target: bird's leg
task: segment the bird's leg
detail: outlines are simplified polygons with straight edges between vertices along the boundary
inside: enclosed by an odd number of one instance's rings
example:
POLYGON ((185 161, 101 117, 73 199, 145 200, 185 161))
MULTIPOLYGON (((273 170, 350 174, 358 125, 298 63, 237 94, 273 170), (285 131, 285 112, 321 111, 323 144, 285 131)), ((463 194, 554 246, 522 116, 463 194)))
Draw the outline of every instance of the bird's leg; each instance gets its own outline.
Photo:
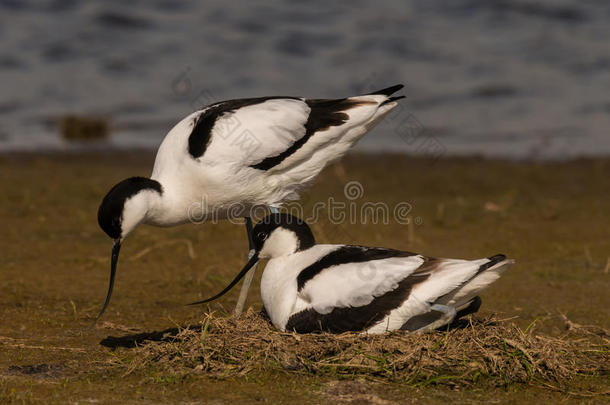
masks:
MULTIPOLYGON (((249 288, 251 284, 257 268, 257 264, 255 264, 248 272, 244 277, 238 300, 234 310, 234 316, 240 316, 243 311, 244 306, 247 298, 249 288)), ((250 260, 255 253, 252 234, 252 221, 250 217, 245 217, 245 222, 249 246, 248 260, 250 260)))
POLYGON ((436 329, 440 327, 448 324, 452 322, 456 315, 456 311, 455 307, 451 306, 443 305, 439 304, 435 304, 430 307, 431 311, 439 312, 442 314, 440 318, 433 322, 421 328, 416 330, 415 332, 424 332, 436 329))
MULTIPOLYGON (((251 284, 255 274, 258 265, 254 265, 248 272, 244 277, 238 300, 236 306, 234 310, 234 315, 239 316, 243 311, 247 297, 249 288, 251 284)), ((255 251, 253 241, 252 228, 252 221, 250 217, 245 217, 247 236, 248 234, 249 247, 248 260, 254 255, 255 251)), ((280 211, 278 209, 273 207, 269 207, 272 213, 277 213, 280 211)))

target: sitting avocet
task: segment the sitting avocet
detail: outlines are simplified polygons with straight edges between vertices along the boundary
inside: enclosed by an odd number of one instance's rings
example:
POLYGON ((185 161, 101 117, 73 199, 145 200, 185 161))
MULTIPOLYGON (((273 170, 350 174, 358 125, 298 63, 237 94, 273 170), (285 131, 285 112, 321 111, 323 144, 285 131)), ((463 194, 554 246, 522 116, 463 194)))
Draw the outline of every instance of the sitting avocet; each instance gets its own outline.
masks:
POLYGON ((426 331, 447 325, 460 317, 478 310, 482 300, 476 295, 499 278, 514 262, 501 254, 479 260, 437 259, 399 250, 347 245, 316 244, 310 228, 304 221, 288 214, 276 213, 266 217, 254 227, 252 234, 256 253, 232 282, 222 292, 211 298, 194 304, 209 302, 228 292, 260 257, 269 259, 261 279, 261 294, 265 309, 273 324, 280 330, 304 333, 322 331, 337 333, 348 331, 364 331, 368 333, 380 333, 393 330, 426 331))
MULTIPOLYGON (((111 258, 111 270, 109 286, 105 302, 96 320, 100 318, 110 301, 121 243, 141 223, 159 226, 172 226, 189 222, 240 216, 245 217, 248 235, 251 231, 250 210, 256 206, 269 206, 273 212, 284 202, 297 199, 300 190, 312 181, 327 164, 340 158, 367 132, 372 128, 397 105, 395 101, 405 96, 390 97, 403 85, 396 85, 366 95, 337 99, 309 99, 293 97, 267 97, 232 100, 215 103, 191 114, 178 123, 166 136, 158 150, 151 178, 133 177, 117 183, 103 199, 98 212, 98 224, 114 241, 111 258)), ((241 311, 253 273, 251 272, 244 283, 236 312, 241 311)))

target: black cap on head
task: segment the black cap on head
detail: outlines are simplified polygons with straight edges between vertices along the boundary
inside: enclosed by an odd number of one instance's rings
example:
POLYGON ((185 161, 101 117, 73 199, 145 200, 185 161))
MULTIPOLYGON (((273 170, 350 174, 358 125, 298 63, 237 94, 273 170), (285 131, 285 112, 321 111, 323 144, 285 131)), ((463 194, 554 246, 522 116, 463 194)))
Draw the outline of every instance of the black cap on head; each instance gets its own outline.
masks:
POLYGON ((295 233, 299 242, 298 251, 307 249, 315 245, 315 240, 311 230, 304 220, 295 216, 285 213, 273 213, 265 217, 254 227, 252 235, 255 249, 260 252, 265 241, 276 228, 282 228, 287 229, 295 233))
MULTIPOLYGON (((104 198, 98 210, 98 222, 100 226, 114 241, 111 257, 111 265, 109 285, 105 301, 101 311, 95 320, 94 325, 100 318, 109 304, 113 289, 116 271, 123 234, 122 224, 125 205, 126 200, 135 195, 142 190, 152 190, 162 194, 161 185, 157 181, 141 177, 132 177, 121 182, 114 186, 107 194, 104 198)), ((136 224, 138 222, 133 222, 132 227, 136 224)), ((132 230, 128 229, 127 233, 132 230)))
POLYGON ((255 249, 254 253, 248 262, 236 276, 230 284, 219 293, 207 299, 191 303, 190 305, 200 304, 212 301, 222 296, 238 283, 258 261, 260 252, 267 238, 272 234, 275 229, 280 228, 291 230, 296 235, 298 243, 297 251, 305 250, 315 245, 314 237, 308 225, 300 218, 284 213, 274 213, 265 217, 253 228, 252 232, 255 249))
POLYGON ((126 200, 144 189, 150 189, 161 193, 162 189, 160 183, 152 179, 141 177, 131 177, 120 182, 113 187, 107 194, 102 201, 98 210, 98 222, 103 231, 109 236, 114 239, 120 238, 122 233, 121 224, 124 205, 126 200))

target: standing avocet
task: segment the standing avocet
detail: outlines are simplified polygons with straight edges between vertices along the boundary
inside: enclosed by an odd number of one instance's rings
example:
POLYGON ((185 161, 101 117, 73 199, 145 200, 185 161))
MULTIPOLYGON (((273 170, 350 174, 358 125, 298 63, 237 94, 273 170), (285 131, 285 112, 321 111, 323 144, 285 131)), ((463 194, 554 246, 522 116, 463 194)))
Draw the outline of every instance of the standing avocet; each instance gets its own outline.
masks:
MULTIPOLYGON (((267 97, 232 100, 215 103, 191 114, 178 123, 166 136, 158 150, 151 178, 133 177, 116 184, 103 199, 98 212, 98 224, 115 242, 112 250, 109 288, 104 305, 96 320, 100 318, 110 301, 121 243, 141 223, 159 226, 172 226, 189 222, 240 216, 245 217, 248 234, 251 230, 250 209, 255 206, 269 206, 273 211, 285 201, 297 199, 299 191, 314 179, 327 164, 340 158, 368 131, 397 105, 395 101, 404 96, 390 97, 403 85, 396 85, 370 94, 340 99, 308 99, 293 97, 267 97)), ((244 282, 236 313, 241 311, 253 273, 244 282)))
POLYGON ((348 245, 317 245, 309 226, 301 220, 289 214, 277 213, 265 217, 252 231, 255 254, 228 287, 214 297, 193 304, 208 302, 217 298, 230 290, 259 258, 269 258, 261 279, 261 294, 264 306, 273 324, 281 330, 303 333, 322 331, 337 333, 348 331, 364 331, 368 333, 380 333, 393 330, 426 331, 447 325, 460 317, 477 311, 481 303, 478 294, 496 280, 515 262, 501 254, 479 260, 437 259, 399 250, 348 245))

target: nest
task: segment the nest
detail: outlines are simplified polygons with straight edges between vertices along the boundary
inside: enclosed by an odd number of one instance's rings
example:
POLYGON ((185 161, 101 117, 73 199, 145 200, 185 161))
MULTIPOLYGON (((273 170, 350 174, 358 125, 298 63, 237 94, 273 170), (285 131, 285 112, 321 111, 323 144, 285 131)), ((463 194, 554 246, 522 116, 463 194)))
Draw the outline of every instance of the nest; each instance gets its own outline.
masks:
POLYGON ((608 333, 604 330, 595 331, 573 328, 561 337, 541 336, 522 330, 513 323, 492 318, 479 320, 471 319, 451 329, 420 334, 399 331, 382 335, 364 335, 356 333, 330 334, 298 334, 281 332, 274 328, 264 316, 251 310, 238 319, 221 317, 209 312, 198 327, 191 327, 166 334, 156 341, 144 341, 137 345, 135 359, 128 367, 127 374, 154 365, 168 372, 180 375, 200 373, 219 378, 228 378, 262 372, 279 371, 291 373, 325 374, 361 377, 418 384, 444 383, 457 384, 471 384, 485 379, 496 385, 534 380, 559 381, 582 375, 608 375, 610 362, 608 333))

